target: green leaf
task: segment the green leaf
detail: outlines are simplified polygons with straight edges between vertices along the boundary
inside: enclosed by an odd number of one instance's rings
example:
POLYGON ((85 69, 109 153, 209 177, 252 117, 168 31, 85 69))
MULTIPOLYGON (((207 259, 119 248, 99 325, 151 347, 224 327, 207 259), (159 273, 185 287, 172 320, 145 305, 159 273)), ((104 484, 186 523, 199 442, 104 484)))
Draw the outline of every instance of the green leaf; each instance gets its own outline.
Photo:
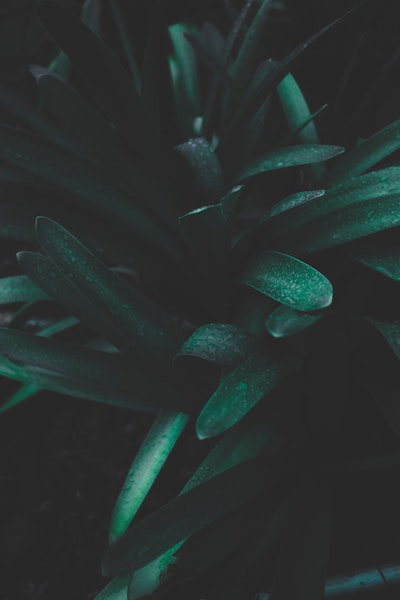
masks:
POLYGON ((389 345, 397 357, 400 358, 400 321, 388 322, 384 322, 376 320, 377 319, 367 318, 366 321, 373 325, 378 332, 382 335, 389 345))
POLYGON ((328 185, 336 184, 340 183, 346 179, 359 175, 363 173, 375 165, 400 148, 400 120, 397 120, 377 132, 354 148, 338 163, 329 172, 327 176, 328 185))
POLYGON ((375 240, 372 244, 370 240, 366 240, 363 244, 362 240, 357 246, 356 249, 351 251, 351 256, 366 266, 396 281, 400 281, 400 248, 395 240, 375 240))
POLYGON ((110 4, 113 15, 121 40, 129 65, 131 73, 137 92, 140 92, 141 86, 141 76, 132 42, 131 37, 131 33, 128 26, 127 21, 122 8, 120 0, 110 0, 110 4))
POLYGON ((267 317, 266 324, 267 331, 275 338, 279 338, 284 337, 298 333, 313 325, 322 315, 315 315, 300 313, 287 306, 282 305, 277 308, 267 317))
POLYGON ((221 434, 242 419, 259 401, 276 387, 289 372, 291 364, 287 357, 276 353, 275 357, 272 352, 268 356, 258 353, 253 353, 244 360, 223 379, 214 393, 203 408, 197 420, 196 431, 199 438, 203 439, 221 434))
POLYGON ((169 364, 170 359, 176 354, 183 340, 184 331, 170 319, 158 306, 154 304, 133 287, 122 280, 97 258, 69 232, 52 220, 40 216, 36 222, 38 238, 43 248, 65 277, 91 301, 96 304, 109 320, 120 327, 126 338, 127 343, 134 343, 143 354, 154 360, 169 364))
POLYGON ((255 463, 249 461, 228 470, 167 503, 134 526, 108 550, 103 560, 102 567, 103 574, 108 575, 122 574, 145 565, 179 542, 242 505, 265 490, 267 482, 271 485, 276 477, 255 463))
POLYGON ((281 237, 276 245, 297 254, 309 253, 347 243, 372 234, 400 225, 400 194, 393 194, 385 197, 370 200, 343 208, 317 218, 296 229, 291 231, 289 235, 281 237))
POLYGON ((163 410, 158 416, 143 442, 131 466, 113 511, 109 532, 109 540, 112 544, 125 533, 133 518, 139 509, 181 434, 188 421, 188 415, 171 411, 163 410))
POLYGON ((212 146, 205 138, 199 137, 188 140, 176 147, 177 151, 183 156, 189 165, 195 179, 199 185, 206 198, 211 201, 216 200, 223 188, 223 174, 220 164, 212 146))
POLYGON ((167 255, 175 255, 175 260, 181 261, 179 249, 177 254, 177 240, 144 211, 136 206, 132 199, 109 182, 108 178, 77 159, 57 152, 49 148, 38 139, 26 132, 1 126, 0 131, 0 157, 11 163, 48 180, 60 187, 78 195, 89 206, 101 211, 105 215, 117 222, 120 227, 128 227, 140 241, 148 243, 150 239, 154 245, 162 248, 167 255), (114 202, 109 202, 112 197, 114 202))
POLYGON ((185 137, 192 137, 194 133, 194 120, 201 112, 199 79, 198 79, 196 59, 193 49, 184 36, 184 32, 189 32, 195 37, 199 36, 199 30, 192 25, 178 23, 169 27, 168 31, 173 48, 173 52, 169 59, 169 65, 175 97, 175 102, 180 126, 185 137))
POLYGON ((220 200, 220 204, 224 215, 229 224, 233 221, 237 205, 240 199, 245 188, 245 185, 239 185, 234 187, 225 194, 220 200))
POLYGON ((325 581, 329 557, 331 532, 332 528, 332 502, 331 495, 324 485, 308 481, 300 490, 296 505, 287 525, 287 530, 282 545, 275 572, 270 598, 272 600, 323 600, 324 596, 325 581))
POLYGON ((126 575, 114 578, 108 585, 96 595, 93 600, 127 600, 129 581, 132 575, 128 574, 130 575, 126 575))
MULTIPOLYGON (((247 460, 254 458, 264 449, 270 452, 277 452, 285 442, 285 435, 288 430, 286 420, 283 435, 277 417, 267 421, 260 419, 255 421, 246 416, 235 426, 226 432, 200 465, 181 492, 183 494, 220 473, 247 460)), ((167 568, 174 560, 174 556, 183 542, 181 542, 167 551, 149 564, 135 571, 129 589, 129 600, 136 600, 145 595, 151 594, 160 584, 160 580, 164 579, 167 568)))
POLYGON ((100 39, 79 19, 75 15, 58 4, 45 0, 41 0, 35 5, 37 15, 43 26, 69 58, 74 65, 85 78, 86 83, 91 87, 101 105, 102 109, 114 123, 122 136, 130 144, 134 146, 138 153, 145 156, 153 163, 159 149, 153 145, 153 125, 145 107, 135 88, 134 82, 116 59, 109 51, 100 39))
POLYGON ((335 157, 344 152, 344 148, 339 146, 303 144, 302 145, 290 146, 272 151, 259 158, 245 168, 237 177, 235 181, 239 182, 273 170, 310 164, 327 160, 335 157))
MULTIPOLYGON (((297 137, 299 142, 303 144, 319 144, 320 142, 316 128, 311 118, 310 110, 301 90, 292 74, 288 73, 278 85, 277 90, 289 127, 290 131, 294 132, 298 129, 297 137), (303 128, 302 126, 305 122, 309 122, 303 128)), ((313 173, 315 180, 321 179, 325 171, 325 164, 318 164, 313 167, 313 173)))
POLYGON ((274 251, 264 251, 259 254, 256 259, 247 269, 239 281, 280 303, 287 305, 296 310, 307 312, 321 309, 330 305, 333 297, 333 291, 332 286, 328 279, 318 271, 309 265, 291 256, 274 251))
POLYGON ((0 279, 0 304, 4 304, 16 302, 30 302, 48 300, 46 301, 53 300, 38 287, 27 277, 24 275, 15 275, 17 276, 4 277, 0 279))
POLYGON ((254 346, 255 339, 250 336, 241 328, 233 325, 222 323, 214 323, 200 326, 184 343, 177 354, 175 358, 191 356, 211 362, 221 367, 232 365, 244 359, 247 354, 254 346))
POLYGON ((138 398, 140 404, 156 405, 181 409, 183 404, 179 399, 179 391, 173 384, 159 374, 155 380, 152 368, 135 357, 133 362, 132 357, 123 357, 118 354, 112 354, 73 344, 50 339, 10 329, 0 328, 0 352, 9 359, 51 371, 83 383, 92 384, 127 394, 131 394, 134 398, 138 398))

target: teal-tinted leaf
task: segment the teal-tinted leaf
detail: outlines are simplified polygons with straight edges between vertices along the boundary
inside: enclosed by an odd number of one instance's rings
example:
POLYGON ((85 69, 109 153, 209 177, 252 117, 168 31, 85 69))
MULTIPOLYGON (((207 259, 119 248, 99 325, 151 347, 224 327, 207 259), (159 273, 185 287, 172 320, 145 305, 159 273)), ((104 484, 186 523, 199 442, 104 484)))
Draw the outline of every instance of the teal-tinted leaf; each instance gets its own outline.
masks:
POLYGON ((200 269, 206 277, 217 274, 220 276, 220 272, 225 265, 230 243, 230 232, 222 208, 220 204, 214 204, 196 209, 184 215, 179 218, 179 225, 184 239, 190 250, 192 255, 200 269))
POLYGON ((32 206, 12 204, 0 204, 0 237, 6 239, 24 242, 34 242, 36 237, 34 227, 34 221, 38 211, 32 206))
POLYGON ((221 198, 220 203, 223 213, 228 223, 231 223, 234 218, 235 213, 238 203, 245 188, 242 184, 234 187, 230 190, 221 198))
POLYGON ((277 338, 284 337, 298 333, 313 325, 322 315, 315 315, 300 313, 287 306, 281 305, 272 312, 267 318, 266 325, 267 330, 273 337, 277 338))
POLYGON ((22 402, 29 398, 42 389, 33 384, 25 383, 14 392, 0 407, 0 414, 16 406, 22 402))
POLYGON ((131 574, 113 578, 112 581, 95 596, 93 600, 127 600, 128 594, 128 586, 131 574))
POLYGON ((152 368, 136 358, 107 353, 89 348, 46 338, 10 329, 0 328, 0 352, 9 359, 58 373, 65 377, 69 377, 79 382, 90 383, 120 392, 130 393, 144 403, 148 402, 150 406, 156 404, 160 406, 165 402, 165 407, 181 408, 183 403, 179 401, 179 391, 169 382, 161 376, 154 377, 152 368))
POLYGON ((17 275, 15 276, 5 277, 0 279, 0 304, 4 304, 16 302, 30 302, 47 300, 51 300, 51 298, 32 282, 29 278, 24 275, 17 275))
POLYGON ((110 4, 115 22, 117 26, 125 53, 127 57, 131 73, 137 92, 140 92, 141 86, 141 76, 132 42, 131 36, 125 15, 124 15, 120 0, 110 0, 110 4))
POLYGON ((307 312, 321 309, 330 305, 333 297, 333 291, 332 286, 328 279, 318 271, 309 265, 291 256, 274 251, 264 251, 258 255, 257 259, 249 266, 239 281, 280 303, 287 305, 296 310, 307 312))
POLYGON ((102 570, 105 575, 113 575, 122 574, 145 565, 179 542, 237 508, 262 492, 275 477, 255 463, 249 461, 228 470, 167 503, 133 527, 109 549, 103 559, 102 570))
POLYGON ((207 48, 209 52, 215 63, 221 64, 221 60, 222 58, 225 45, 225 41, 222 35, 218 29, 212 23, 206 22, 203 26, 201 33, 201 37, 203 46, 207 48))
POLYGON ((153 163, 159 149, 153 145, 152 139, 153 129, 151 120, 137 92, 133 81, 120 64, 97 36, 72 13, 68 11, 60 5, 46 0, 42 0, 36 4, 36 12, 42 24, 49 34, 66 54, 74 65, 81 73, 94 92, 104 111, 114 123, 127 142, 133 145, 139 154, 145 156, 153 163))
POLYGON ((158 416, 143 442, 132 464, 114 508, 109 531, 109 542, 113 543, 124 534, 141 505, 180 436, 188 421, 188 415, 171 411, 163 410, 158 416))
POLYGON ((323 600, 326 575, 329 558, 332 523, 332 502, 331 495, 324 485, 308 482, 300 489, 296 504, 289 520, 278 560, 270 596, 270 600, 323 600))
POLYGON ((101 0, 85 0, 82 9, 82 20, 96 35, 100 36, 101 26, 101 15, 102 11, 101 0))
POLYGON ((191 46, 183 34, 187 31, 196 37, 199 36, 199 32, 193 25, 185 24, 174 24, 168 28, 169 35, 173 46, 173 52, 169 60, 169 65, 174 91, 177 114, 182 131, 185 137, 192 137, 194 132, 194 119, 201 114, 200 91, 195 54, 191 46))
POLYGON ((289 250, 290 252, 304 254, 346 243, 400 225, 400 194, 394 194, 385 197, 366 201, 337 210, 309 222, 295 230, 291 231, 287 236, 283 236, 276 245, 289 250))
POLYGON ((198 438, 203 439, 221 434, 239 421, 267 394, 282 381, 289 371, 291 365, 289 359, 280 355, 273 356, 272 351, 268 357, 260 353, 253 353, 249 356, 236 367, 223 379, 214 393, 201 411, 196 424, 198 438))
POLYGON ((400 120, 397 120, 377 132, 354 148, 336 165, 331 169, 327 175, 328 185, 337 184, 348 178, 360 175, 375 165, 400 148, 400 120))
POLYGON ((357 248, 351 252, 351 256, 368 267, 396 281, 400 281, 400 248, 396 240, 389 241, 385 240, 374 240, 373 245, 369 239, 364 243, 361 241, 357 248))
MULTIPOLYGON (((286 441, 284 434, 283 436, 277 417, 268 421, 262 420, 253 420, 245 417, 235 426, 225 433, 210 453, 206 457, 182 490, 181 494, 185 493, 218 474, 238 464, 256 457, 264 448, 273 453, 280 450, 286 441)), ((183 542, 181 542, 147 565, 135 571, 129 589, 129 600, 136 600, 145 595, 151 594, 160 584, 160 580, 165 577, 165 573, 168 567, 174 560, 174 556, 183 542)), ((285 420, 285 434, 290 431, 285 420)))
POLYGON ((150 301, 132 286, 128 285, 99 260, 81 243, 65 229, 50 219, 39 217, 36 223, 38 238, 43 248, 61 271, 63 275, 106 315, 109 320, 119 326, 124 332, 128 343, 134 342, 140 351, 154 360, 167 362, 176 354, 183 340, 184 333, 161 309, 150 301))
POLYGON ((212 146, 205 138, 198 137, 189 140, 181 144, 176 148, 183 156, 188 163, 196 180, 205 196, 208 200, 215 200, 221 192, 223 185, 223 176, 220 164, 212 146))
POLYGON ((233 325, 222 323, 215 323, 202 326, 195 331, 184 343, 175 358, 189 356, 199 358, 213 363, 221 367, 229 366, 236 363, 245 358, 246 354, 254 347, 254 339, 250 336, 241 328, 233 325))
MULTIPOLYGON (((288 73, 284 79, 278 85, 277 90, 289 127, 292 132, 298 131, 297 136, 300 143, 305 144, 320 144, 319 137, 314 122, 310 119, 311 115, 306 101, 301 90, 292 74, 288 73), (308 125, 301 126, 308 121, 308 125)), ((313 167, 313 174, 316 180, 320 179, 323 175, 326 167, 322 164, 318 164, 313 167)))
POLYGON ((283 168, 292 167, 316 163, 333 158, 344 152, 344 148, 339 146, 303 144, 300 145, 287 147, 272 151, 259 158, 249 165, 240 173, 236 179, 239 182, 266 172, 283 168))
POLYGON ((168 234, 164 228, 142 210, 138 208, 131 198, 110 183, 107 177, 78 160, 50 149, 37 138, 25 132, 5 127, 0 127, 0 157, 7 161, 32 173, 39 175, 60 187, 80 196, 90 206, 94 207, 118 222, 120 226, 127 226, 139 239, 148 242, 150 238, 154 244, 163 246, 165 254, 175 254, 177 242, 172 235, 168 234), (112 197, 114 202, 109 202, 112 197))
POLYGON ((220 61, 216 59, 210 50, 203 42, 202 37, 197 37, 193 36, 188 32, 184 32, 184 35, 188 42, 190 43, 194 50, 198 59, 202 61, 207 66, 217 73, 226 86, 233 85, 233 82, 228 72, 220 65, 220 61))

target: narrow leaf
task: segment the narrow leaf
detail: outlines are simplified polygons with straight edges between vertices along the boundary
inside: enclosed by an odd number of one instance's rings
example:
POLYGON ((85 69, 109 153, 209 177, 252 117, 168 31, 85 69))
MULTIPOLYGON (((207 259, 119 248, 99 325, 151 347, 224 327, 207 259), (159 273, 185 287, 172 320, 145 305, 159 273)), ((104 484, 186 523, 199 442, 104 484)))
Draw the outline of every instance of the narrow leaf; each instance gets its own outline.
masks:
POLYGON ((128 586, 131 575, 126 575, 114 578, 108 585, 96 595, 93 600, 127 600, 128 590, 128 586))
POLYGON ((272 151, 250 164, 240 173, 236 179, 239 182, 269 171, 321 162, 335 157, 344 152, 344 148, 339 146, 316 145, 308 144, 301 144, 303 145, 292 146, 272 151))
POLYGON ((113 543, 124 534, 144 500, 176 443, 188 421, 188 415, 164 410, 158 416, 143 442, 132 464, 114 508, 109 531, 109 542, 113 543))
POLYGON ((209 200, 215 200, 220 193, 223 187, 223 177, 222 170, 217 157, 212 146, 205 138, 199 137, 188 140, 176 147, 177 151, 183 156, 189 165, 194 177, 208 201, 209 200))
POLYGON ((400 248, 396 241, 385 240, 374 240, 373 245, 369 239, 365 241, 369 243, 360 243, 355 250, 351 251, 351 256, 366 266, 396 281, 400 281, 400 248))
POLYGON ((332 286, 328 279, 318 271, 309 265, 291 256, 274 251, 264 251, 258 255, 257 259, 249 266, 241 278, 240 282, 279 302, 297 310, 306 312, 325 308, 331 304, 333 296, 332 286))
POLYGON ((24 275, 15 275, 17 276, 4 277, 0 279, 0 304, 4 304, 16 302, 30 302, 47 300, 47 301, 52 299, 32 282, 29 278, 24 275))

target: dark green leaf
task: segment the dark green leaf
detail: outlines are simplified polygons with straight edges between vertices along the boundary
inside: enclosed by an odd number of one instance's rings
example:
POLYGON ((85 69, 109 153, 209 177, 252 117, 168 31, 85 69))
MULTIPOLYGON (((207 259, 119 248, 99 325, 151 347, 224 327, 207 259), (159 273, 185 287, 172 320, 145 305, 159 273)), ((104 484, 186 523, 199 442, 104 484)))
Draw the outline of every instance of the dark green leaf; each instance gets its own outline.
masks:
POLYGON ((242 184, 234 187, 225 194, 220 200, 220 204, 225 217, 229 224, 231 223, 234 217, 237 206, 238 203, 245 188, 242 184))
POLYGON ((201 411, 196 424, 198 438, 203 439, 221 434, 241 420, 260 400, 277 386, 289 372, 292 365, 289 359, 276 351, 276 356, 270 351, 269 356, 253 352, 223 379, 214 393, 201 411))
POLYGON ((131 574, 114 578, 110 583, 109 583, 95 596, 93 600, 127 600, 128 594, 128 588, 129 582, 131 578, 131 574))
POLYGON ((324 308, 331 304, 333 296, 332 286, 328 279, 318 271, 309 265, 291 256, 274 251, 264 251, 258 255, 257 259, 249 266, 239 281, 280 303, 287 305, 296 310, 307 312, 324 308))
POLYGON ((195 357, 211 362, 221 367, 229 366, 236 363, 245 358, 246 353, 254 347, 254 339, 250 336, 241 328, 233 325, 222 323, 214 323, 201 326, 196 330, 182 346, 175 358, 188 356, 195 357))
POLYGON ((272 151, 259 158, 249 165, 240 173, 236 179, 239 182, 266 172, 279 169, 304 165, 320 162, 330 159, 344 152, 344 148, 339 146, 335 146, 303 144, 302 145, 292 146, 272 151))
POLYGON ((212 146, 206 139, 199 137, 188 140, 175 148, 181 153, 190 166, 194 176, 206 198, 210 200, 215 200, 220 193, 223 187, 223 176, 220 164, 212 146))
POLYGON ((396 240, 392 241, 382 240, 374 240, 373 245, 370 240, 362 241, 358 244, 356 249, 351 252, 351 256, 368 267, 396 281, 400 281, 400 248, 396 240))
POLYGON ((113 543, 124 534, 144 500, 176 443, 188 421, 188 415, 165 410, 160 412, 143 442, 131 466, 113 510, 109 532, 109 542, 113 543))
POLYGON ((90 85, 105 112, 118 128, 120 134, 153 164, 159 150, 153 143, 153 128, 151 119, 135 88, 134 83, 123 68, 98 37, 71 12, 66 10, 59 4, 45 0, 40 0, 36 5, 36 13, 43 26, 85 78, 86 82, 90 85))
POLYGON ((267 484, 274 482, 274 476, 255 463, 249 461, 228 470, 167 503, 133 527, 108 550, 103 560, 102 568, 104 575, 121 574, 145 565, 182 540, 240 506, 262 492, 267 484))
POLYGON ((39 217, 36 223, 38 238, 43 248, 68 280, 74 285, 114 323, 124 331, 128 343, 136 343, 139 350, 156 361, 167 362, 176 354, 183 340, 183 331, 156 305, 151 302, 132 286, 128 285, 99 260, 80 242, 65 229, 50 219, 39 217))
POLYGON ((110 0, 110 4, 115 22, 117 26, 121 39, 122 44, 129 63, 130 70, 135 84, 135 89, 139 92, 141 88, 141 77, 131 37, 131 33, 128 26, 127 21, 122 9, 120 0, 110 0))
POLYGON ((4 277, 0 279, 0 304, 4 304, 16 302, 32 302, 40 300, 51 300, 52 298, 35 285, 29 278, 24 275, 17 275, 15 276, 4 277))
POLYGON ((322 315, 315 315, 300 313, 287 306, 282 305, 277 308, 267 317, 266 324, 267 331, 274 337, 277 338, 283 337, 301 332, 316 322, 322 315))

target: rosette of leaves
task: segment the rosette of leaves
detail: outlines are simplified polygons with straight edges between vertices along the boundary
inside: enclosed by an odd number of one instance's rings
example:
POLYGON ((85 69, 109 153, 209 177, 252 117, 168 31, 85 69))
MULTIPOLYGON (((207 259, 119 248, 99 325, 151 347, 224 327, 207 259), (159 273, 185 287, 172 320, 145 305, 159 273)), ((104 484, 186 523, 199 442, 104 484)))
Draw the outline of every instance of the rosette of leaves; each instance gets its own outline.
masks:
MULTIPOLYGON (((110 546, 103 559, 103 575, 115 577, 96 599, 196 597, 245 599, 272 586, 271 598, 322 598, 329 556, 332 513, 331 486, 355 471, 398 463, 398 455, 356 461, 353 454, 333 463, 329 453, 312 448, 319 435, 340 431, 343 400, 350 380, 368 376, 368 353, 349 367, 353 330, 372 331, 398 355, 398 325, 347 308, 341 290, 350 270, 358 263, 397 282, 399 247, 392 233, 400 224, 400 168, 392 158, 400 147, 400 122, 394 122, 350 150, 321 142, 315 119, 291 71, 295 59, 335 24, 325 27, 280 61, 263 55, 263 36, 275 4, 267 0, 245 2, 225 37, 208 22, 202 29, 180 23, 169 27, 168 54, 171 99, 164 103, 159 45, 163 23, 162 4, 156 1, 140 69, 120 2, 111 2, 124 68, 102 41, 100 3, 86 1, 82 20, 56 3, 42 0, 35 5, 38 19, 61 50, 49 67, 32 66, 38 100, 35 107, 6 89, 1 102, 17 117, 22 127, 0 126, 2 197, 0 235, 21 245, 17 258, 22 273, 0 279, 0 303, 17 307, 8 327, 0 329, 0 373, 22 384, 2 406, 2 412, 45 389, 154 414, 154 422, 132 464, 110 521, 110 546), (198 439, 215 438, 215 443, 178 496, 139 522, 134 518, 185 427, 195 429, 198 439), (59 306, 63 317, 32 333, 23 318, 37 301, 59 306), (163 122, 166 118, 176 123, 171 149, 163 122), (54 336, 71 328, 68 342, 54 336), (339 300, 332 303, 334 289, 339 289, 339 300), (81 326, 92 335, 84 341, 81 326)), ((397 434, 399 427, 393 380, 376 402, 397 434)), ((380 389, 382 373, 375 372, 369 390, 380 389)))

